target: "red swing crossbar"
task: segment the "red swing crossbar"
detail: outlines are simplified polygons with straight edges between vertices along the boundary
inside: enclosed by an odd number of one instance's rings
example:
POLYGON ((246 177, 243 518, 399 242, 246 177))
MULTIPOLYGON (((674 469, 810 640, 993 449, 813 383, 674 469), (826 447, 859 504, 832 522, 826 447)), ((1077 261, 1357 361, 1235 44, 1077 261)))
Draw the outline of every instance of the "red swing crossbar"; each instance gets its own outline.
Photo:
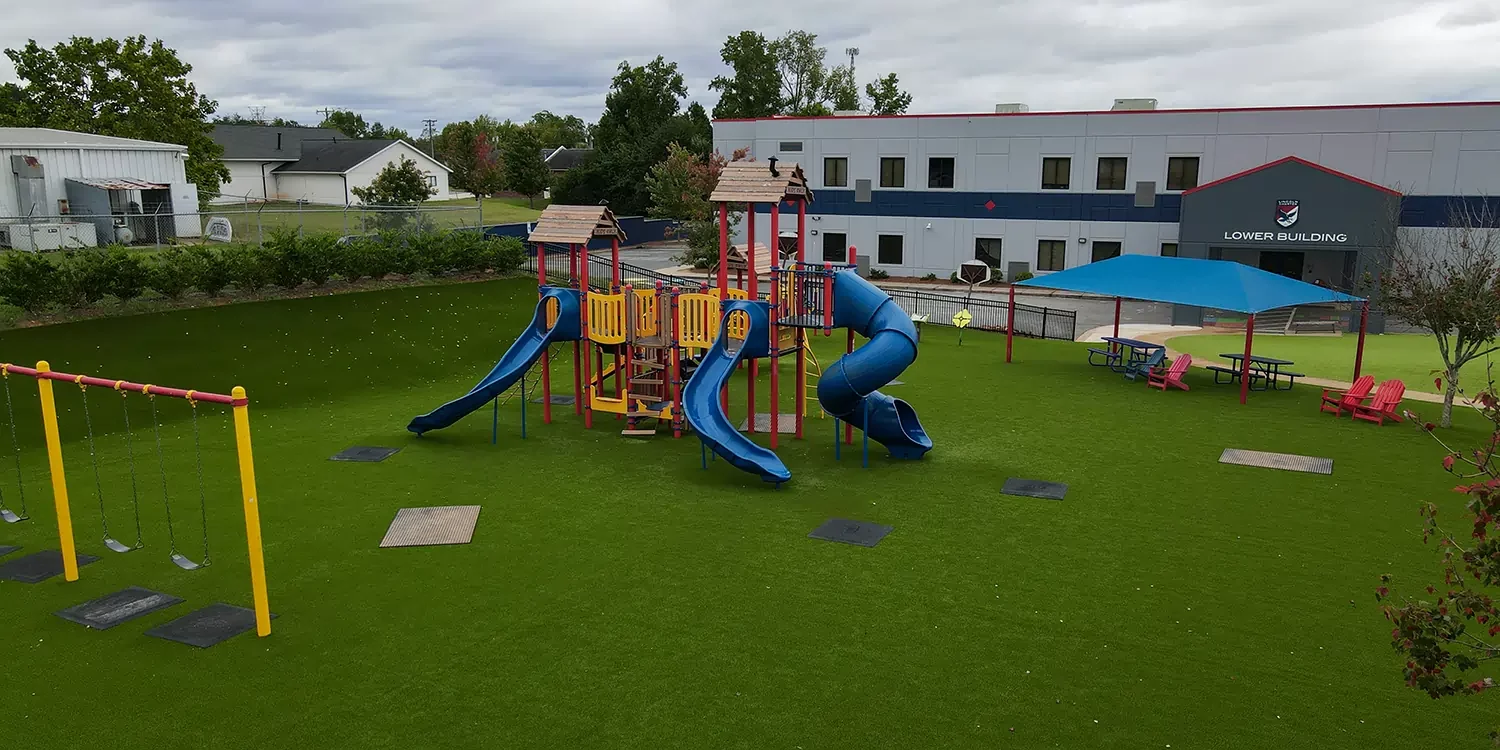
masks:
POLYGON ((187 390, 121 380, 111 380, 89 376, 76 375, 57 371, 39 371, 34 368, 0 362, 0 373, 15 373, 37 378, 134 392, 143 394, 182 398, 186 400, 236 406, 248 404, 248 399, 236 399, 229 395, 193 390, 187 390))

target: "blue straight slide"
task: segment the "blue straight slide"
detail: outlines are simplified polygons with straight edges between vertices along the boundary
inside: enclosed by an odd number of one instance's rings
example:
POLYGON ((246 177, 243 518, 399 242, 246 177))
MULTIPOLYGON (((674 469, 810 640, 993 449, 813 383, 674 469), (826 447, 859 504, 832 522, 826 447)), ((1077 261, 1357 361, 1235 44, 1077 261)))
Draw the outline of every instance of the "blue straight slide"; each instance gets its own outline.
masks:
POLYGON ((553 342, 579 340, 581 336, 580 319, 580 298, 577 290, 544 286, 531 323, 490 372, 465 395, 411 421, 406 429, 420 436, 426 432, 450 426, 466 415, 482 407, 515 384, 553 342), (556 299, 558 311, 557 322, 550 330, 546 324, 548 301, 556 299))
POLYGON ((766 357, 770 355, 769 303, 756 301, 730 301, 723 306, 719 336, 687 383, 683 393, 684 415, 692 428, 706 445, 736 468, 760 476, 763 481, 779 484, 791 479, 791 473, 773 452, 751 441, 734 428, 723 409, 720 397, 722 389, 742 359, 766 357), (737 311, 745 312, 749 320, 747 336, 735 351, 728 351, 728 316, 737 311))
POLYGON ((916 360, 917 352, 917 332, 909 316, 884 292, 849 269, 834 276, 834 323, 836 327, 849 328, 869 339, 863 346, 833 363, 820 377, 817 390, 819 402, 827 412, 864 430, 870 438, 886 446, 893 457, 900 459, 919 459, 934 446, 921 426, 913 408, 902 400, 880 393, 877 389, 894 379, 916 360))

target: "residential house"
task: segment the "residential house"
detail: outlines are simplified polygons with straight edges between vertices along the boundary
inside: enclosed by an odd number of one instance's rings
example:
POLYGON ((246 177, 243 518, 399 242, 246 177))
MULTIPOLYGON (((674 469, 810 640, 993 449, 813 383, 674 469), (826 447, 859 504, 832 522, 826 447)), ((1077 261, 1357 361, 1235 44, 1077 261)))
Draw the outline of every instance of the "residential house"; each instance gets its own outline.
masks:
POLYGON ((276 201, 298 201, 317 204, 342 205, 359 203, 352 189, 366 186, 388 165, 404 157, 415 161, 426 175, 429 186, 435 190, 431 200, 446 200, 449 196, 449 168, 404 141, 387 139, 351 139, 335 129, 221 124, 215 126, 211 137, 226 149, 223 158, 231 173, 231 179, 222 186, 217 203, 276 201))

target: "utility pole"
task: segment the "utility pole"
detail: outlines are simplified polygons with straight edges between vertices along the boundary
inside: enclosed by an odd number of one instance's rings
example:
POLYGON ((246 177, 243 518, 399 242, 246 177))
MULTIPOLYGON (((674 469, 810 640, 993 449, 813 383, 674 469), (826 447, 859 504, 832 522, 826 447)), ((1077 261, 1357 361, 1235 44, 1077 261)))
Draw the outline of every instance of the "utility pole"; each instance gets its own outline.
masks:
POLYGON ((322 116, 320 123, 327 120, 330 115, 337 110, 325 107, 325 108, 314 111, 322 116))
POLYGON ((435 159, 435 146, 434 144, 436 119, 423 119, 426 132, 429 150, 427 154, 435 159))
POLYGON ((258 124, 265 124, 265 117, 266 107, 262 105, 249 106, 250 119, 258 124))
POLYGON ((851 77, 855 67, 855 59, 860 53, 860 49, 857 47, 847 47, 845 52, 850 58, 851 77))

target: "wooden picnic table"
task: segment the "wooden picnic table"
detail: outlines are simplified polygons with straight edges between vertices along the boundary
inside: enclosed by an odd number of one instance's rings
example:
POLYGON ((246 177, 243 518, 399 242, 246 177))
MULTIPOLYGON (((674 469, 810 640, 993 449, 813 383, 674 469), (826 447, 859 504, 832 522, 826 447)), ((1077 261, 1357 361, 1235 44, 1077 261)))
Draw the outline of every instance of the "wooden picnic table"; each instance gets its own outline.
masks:
MULTIPOLYGON (((1256 355, 1251 355, 1249 359, 1250 364, 1251 390, 1291 390, 1296 378, 1306 376, 1302 373, 1281 369, 1294 365, 1294 361, 1256 355), (1286 387, 1280 386, 1283 381, 1286 387)), ((1246 357, 1241 353, 1221 353, 1219 356, 1230 361, 1230 367, 1211 365, 1207 368, 1215 372, 1215 383, 1234 383, 1240 380, 1243 370, 1242 364, 1246 357), (1220 379, 1227 376, 1227 380, 1220 379)))

